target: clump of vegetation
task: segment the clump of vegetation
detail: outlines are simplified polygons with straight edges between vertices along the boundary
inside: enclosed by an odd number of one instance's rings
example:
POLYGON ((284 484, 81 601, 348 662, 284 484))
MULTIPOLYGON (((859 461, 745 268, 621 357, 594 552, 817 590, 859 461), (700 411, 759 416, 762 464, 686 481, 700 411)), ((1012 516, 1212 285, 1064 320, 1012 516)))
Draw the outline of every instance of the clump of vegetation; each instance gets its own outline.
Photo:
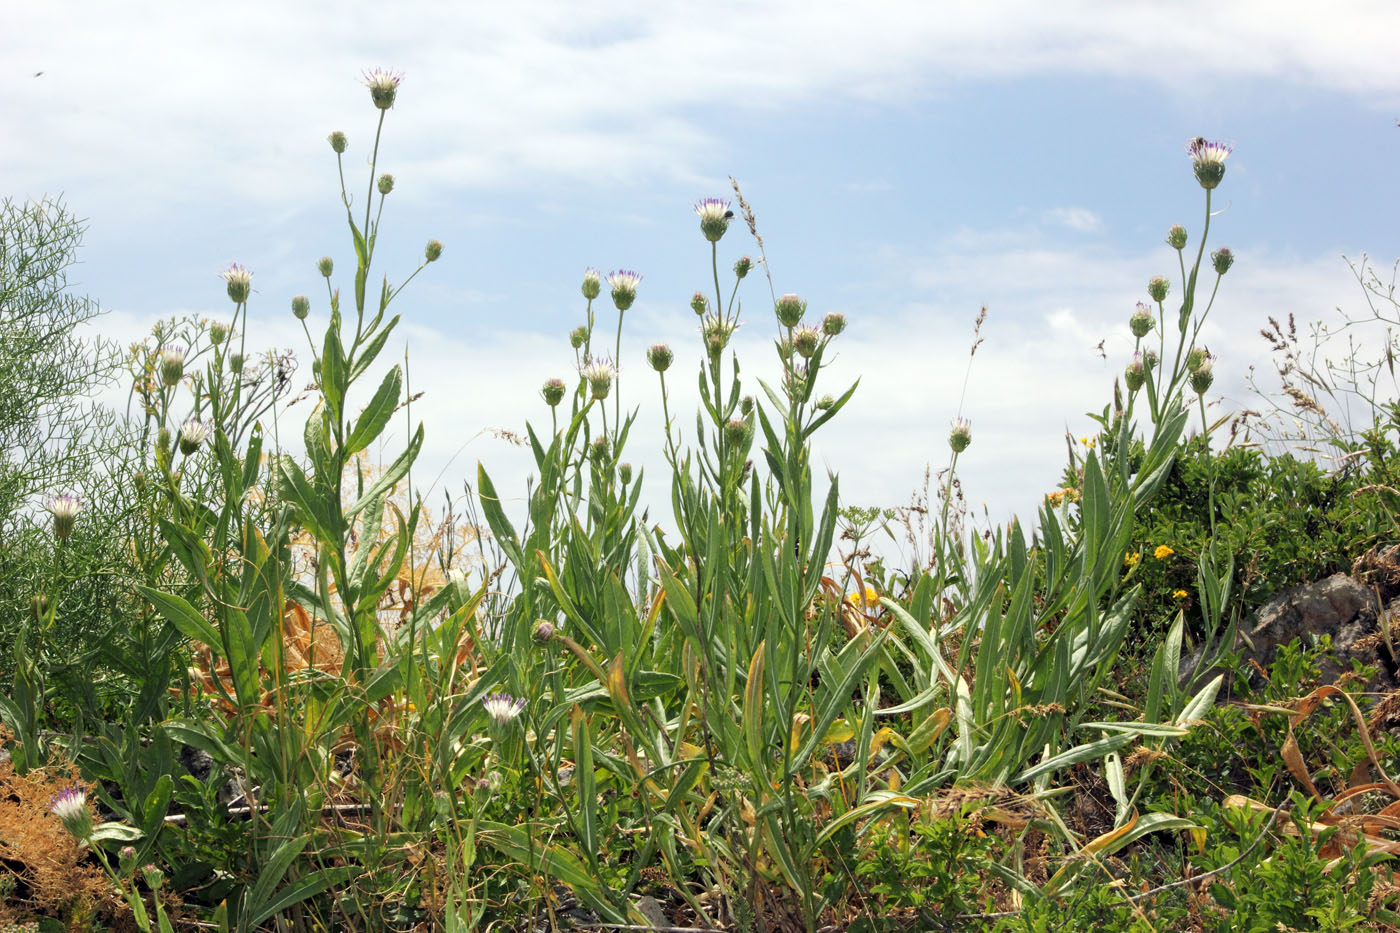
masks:
POLYGON ((1396 527, 1386 499, 1393 451, 1380 408, 1368 435, 1341 439, 1350 472, 1333 476, 1291 456, 1211 446, 1226 422, 1206 419, 1215 358, 1197 342, 1234 255, 1205 247, 1230 148, 1198 138, 1188 149, 1206 209, 1193 257, 1184 226, 1168 231, 1181 280, 1153 277, 1129 326, 1138 344, 1091 437, 1072 447, 1062 489, 1044 500, 1034 523, 972 533, 953 506, 972 422, 958 410, 926 558, 890 569, 861 546, 893 513, 843 506, 837 477, 817 496, 810 443, 858 389, 827 386, 826 361, 851 322, 782 287, 743 192, 698 201, 698 345, 648 349, 654 389, 617 368, 624 320, 644 281, 634 270, 585 271, 570 373, 543 382, 541 417, 523 430, 537 470, 517 511, 507 482, 480 466, 471 520, 433 519, 410 480, 423 440, 400 367, 380 360, 399 322, 395 299, 443 253, 436 239, 395 283, 373 265, 393 176, 379 171, 379 146, 402 76, 379 70, 365 76, 377 123, 361 202, 344 177, 347 135, 330 135, 356 264, 339 286, 329 257, 314 264, 326 298, 292 297, 312 380, 299 448, 282 448, 296 363, 290 352, 246 352, 253 272, 235 263, 224 272, 228 320, 168 322, 130 353, 138 477, 115 533, 122 559, 107 572, 124 635, 101 649, 66 620, 82 613, 67 587, 88 566, 73 553, 104 510, 54 490, 42 586, 11 658, 14 686, 0 701, 15 800, 0 807, 28 828, 6 835, 0 862, 14 876, 0 920, 232 930, 558 928, 869 929, 1324 929, 1393 927, 1394 741, 1362 708, 1358 682, 1318 687, 1320 645, 1285 648, 1255 693, 1232 654, 1240 618, 1273 593, 1349 561, 1396 527), (668 519, 651 526, 637 513, 646 473, 626 456, 640 396, 655 391, 663 411, 668 519), (774 337, 774 356, 743 371, 731 345, 744 293, 774 337), (410 426, 408 445, 381 467, 364 458, 400 411, 410 426), (669 380, 697 377, 702 392, 694 430, 673 410, 669 380), (55 889, 35 867, 55 851, 77 882, 55 889), (68 690, 71 671, 102 671, 114 688, 68 690), (1180 657, 1194 642, 1209 674, 1182 682, 1180 657), (34 795, 61 771, 66 783, 42 806, 34 795), (1216 706, 1227 674, 1242 699, 1216 706), (730 248, 746 227, 757 259, 730 248), (68 656, 46 647, 71 630, 68 656))

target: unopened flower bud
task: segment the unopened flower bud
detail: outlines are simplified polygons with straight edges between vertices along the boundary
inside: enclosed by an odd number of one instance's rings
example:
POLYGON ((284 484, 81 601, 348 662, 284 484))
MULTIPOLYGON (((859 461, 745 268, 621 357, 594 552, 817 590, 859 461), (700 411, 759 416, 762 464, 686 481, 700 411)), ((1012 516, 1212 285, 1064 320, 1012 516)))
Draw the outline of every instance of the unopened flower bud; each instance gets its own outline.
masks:
POLYGON ((1213 382, 1213 367, 1216 357, 1212 355, 1207 355, 1196 369, 1192 371, 1189 378, 1192 389, 1199 394, 1203 394, 1208 391, 1213 382))
POLYGON ((1142 338, 1152 331, 1155 323, 1155 318, 1150 307, 1144 303, 1138 302, 1129 322, 1130 329, 1135 338, 1142 338))
POLYGON ((706 239, 711 242, 718 242, 727 230, 728 223, 733 218, 733 212, 729 208, 729 201, 717 198, 707 198, 695 203, 694 208, 696 213, 700 218, 700 224, 702 232, 706 239))
POLYGON ((237 263, 232 263, 229 268, 220 273, 220 277, 224 278, 227 284, 227 295, 236 304, 241 304, 247 301, 251 290, 251 272, 245 267, 237 263))
POLYGON ((1166 241, 1173 249, 1180 250, 1184 248, 1188 239, 1188 235, 1184 226, 1177 224, 1170 227, 1167 234, 1166 241))
POLYGON ((550 622, 546 620, 542 620, 536 624, 533 633, 533 638, 539 642, 547 642, 553 639, 556 633, 555 626, 550 622))
POLYGON ((153 891, 158 890, 164 882, 164 874, 156 865, 147 863, 142 869, 142 875, 147 887, 153 891))
POLYGON ((323 256, 317 263, 318 272, 324 277, 329 279, 333 272, 333 261, 331 257, 327 256, 323 256))
POLYGON ((227 325, 219 322, 210 323, 209 338, 212 345, 217 346, 221 344, 228 335, 229 329, 227 325))
POLYGON ((426 245, 424 253, 426 261, 430 263, 439 260, 443 250, 443 245, 438 239, 430 239, 426 245))
POLYGON ((639 273, 624 269, 612 272, 608 277, 608 283, 611 289, 611 296, 615 306, 620 311, 627 311, 635 300, 637 288, 643 276, 639 273))
POLYGON ((160 348, 157 355, 157 363, 162 383, 169 388, 179 384, 184 374, 185 349, 181 346, 171 345, 160 348))
POLYGON ((598 297, 601 291, 601 277, 599 271, 589 266, 585 271, 584 279, 582 285, 582 293, 586 299, 592 300, 598 297))
POLYGON ((1225 171, 1225 161, 1232 151, 1232 147, 1226 143, 1207 140, 1201 137, 1196 137, 1188 142, 1187 150, 1192 160, 1194 173, 1201 186, 1208 190, 1217 187, 1223 178, 1225 171))
POLYGON ((364 82, 370 91, 373 103, 380 110, 390 109, 394 104, 398 87, 403 77, 402 73, 377 68, 363 73, 364 82))
POLYGON ((618 467, 618 473, 621 484, 625 486, 631 482, 633 471, 632 464, 623 462, 618 467))
POLYGON ((753 411, 754 403, 754 398, 751 396, 744 396, 740 402, 740 411, 744 416, 748 416, 753 411))
POLYGON ((647 358, 653 369, 659 373, 664 373, 671 365, 674 358, 673 351, 665 343, 658 343, 649 348, 647 352, 647 358))
POLYGON ((179 447, 183 455, 187 457, 193 455, 210 436, 212 432, 209 426, 197 420, 191 419, 182 424, 179 431, 179 447))
POLYGON ((582 348, 587 341, 588 335, 588 330, 586 326, 580 325, 571 331, 569 335, 569 341, 572 348, 577 349, 582 348))
POLYGON ((381 195, 386 195, 392 191, 394 186, 395 180, 393 174, 384 173, 379 176, 377 183, 377 188, 381 195))
POLYGON ((969 446, 971 438, 970 431, 970 421, 966 418, 959 416, 953 422, 949 437, 949 445, 955 453, 961 453, 969 446))
POLYGON ((541 390, 541 394, 543 398, 550 407, 556 407, 562 400, 566 391, 566 387, 563 381, 558 378, 551 378, 545 382, 541 390))
POLYGON ((605 463, 609 455, 609 445, 608 438, 604 435, 596 438, 589 444, 589 457, 596 463, 600 464, 605 463))
POLYGON ((298 320, 305 320, 309 312, 309 300, 307 296, 303 295, 296 295, 291 302, 291 308, 294 315, 298 320))
POLYGON ((742 280, 753 268, 753 261, 750 256, 745 255, 735 262, 733 270, 737 278, 742 280))
POLYGON ((43 621, 48 616, 51 604, 48 595, 40 593, 33 596, 30 602, 30 612, 31 616, 36 623, 43 621))
POLYGON ((1162 302, 1166 297, 1170 288, 1170 283, 1165 277, 1157 276, 1151 279, 1148 284, 1148 292, 1150 297, 1155 301, 1162 302))
POLYGON ((823 318, 822 329, 825 334, 832 337, 840 335, 846 329, 847 323, 844 315, 836 312, 830 312, 823 318))
POLYGON ((1149 349, 1144 353, 1144 363, 1147 370, 1150 371, 1154 370, 1159 361, 1157 351, 1149 349))
POLYGON ((794 327, 799 323, 807 307, 807 303, 795 294, 789 293, 782 296, 776 303, 775 310, 778 318, 785 327, 794 327))
POLYGON ((703 316, 709 309, 709 303, 707 297, 701 292, 697 291, 693 295, 690 302, 691 309, 699 316, 703 316))
POLYGON ((119 851, 118 855, 119 859, 119 871, 123 876, 128 876, 135 870, 135 862, 137 853, 134 847, 128 845, 122 847, 119 851))
POLYGON ((327 138, 334 152, 338 154, 343 154, 346 150, 348 144, 348 140, 345 133, 341 131, 333 131, 327 138))
POLYGON ((1125 382, 1130 392, 1137 392, 1145 382, 1146 370, 1142 352, 1137 351, 1126 368, 1124 374, 1125 382))
POLYGON ((835 398, 829 394, 825 394, 815 404, 816 409, 823 411, 829 410, 835 406, 835 398))
POLYGON ((810 359, 816 351, 821 335, 816 327, 803 324, 793 329, 792 334, 793 347, 806 359, 810 359))
POLYGON ((44 503, 46 510, 50 512, 53 517, 53 524, 54 534, 61 539, 69 537, 74 529, 76 518, 83 508, 83 504, 80 498, 75 495, 65 493, 51 496, 44 503))
POLYGON ((594 399, 601 401, 606 399, 610 391, 615 373, 615 366, 609 360, 592 360, 583 370, 583 376, 589 385, 591 394, 594 399))
POLYGON ((1194 373, 1198 370, 1207 358, 1207 350, 1197 347, 1192 347, 1187 354, 1185 362, 1188 372, 1194 373))
POLYGON ((244 356, 241 354, 231 354, 228 359, 230 371, 235 374, 241 374, 244 367, 244 356))
POLYGON ((732 448, 741 448, 748 440, 752 430, 748 422, 743 418, 735 418, 729 419, 724 428, 724 437, 728 445, 732 448))
POLYGON ((1214 268, 1218 275, 1224 275, 1233 265, 1234 259, 1232 251, 1227 247, 1224 247, 1211 253, 1211 257, 1214 268))

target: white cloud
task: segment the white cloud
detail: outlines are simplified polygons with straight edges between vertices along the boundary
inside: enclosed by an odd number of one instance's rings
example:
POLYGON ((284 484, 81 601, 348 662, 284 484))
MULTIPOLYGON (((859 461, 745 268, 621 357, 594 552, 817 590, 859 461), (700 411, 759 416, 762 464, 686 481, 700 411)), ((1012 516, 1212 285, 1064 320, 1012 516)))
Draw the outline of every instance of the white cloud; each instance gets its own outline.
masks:
POLYGON ((1062 226, 1083 233, 1093 233, 1100 232, 1104 226, 1102 218, 1094 212, 1084 208, 1074 207, 1050 209, 1042 214, 1042 218, 1045 223, 1062 226))

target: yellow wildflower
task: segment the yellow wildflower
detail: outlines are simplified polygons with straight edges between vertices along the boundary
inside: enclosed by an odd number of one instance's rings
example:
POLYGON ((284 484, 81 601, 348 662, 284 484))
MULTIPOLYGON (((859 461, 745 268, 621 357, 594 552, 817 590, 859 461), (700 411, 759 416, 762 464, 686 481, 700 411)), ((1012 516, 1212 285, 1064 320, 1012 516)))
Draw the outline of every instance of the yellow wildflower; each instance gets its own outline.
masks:
POLYGON ((848 594, 845 598, 847 602, 853 606, 865 605, 866 606, 873 606, 878 605, 879 598, 879 594, 873 587, 866 585, 863 593, 854 593, 848 594))
POLYGON ((1162 560, 1174 554, 1175 552, 1172 548, 1164 544, 1158 546, 1154 552, 1154 557, 1158 560, 1162 560))
POLYGON ((1176 589, 1172 595, 1174 599, 1183 599, 1187 598, 1189 594, 1186 590, 1182 589, 1176 589))
POLYGON ((1128 552, 1125 556, 1123 563, 1125 567, 1130 568, 1136 566, 1141 556, 1139 552, 1128 552))

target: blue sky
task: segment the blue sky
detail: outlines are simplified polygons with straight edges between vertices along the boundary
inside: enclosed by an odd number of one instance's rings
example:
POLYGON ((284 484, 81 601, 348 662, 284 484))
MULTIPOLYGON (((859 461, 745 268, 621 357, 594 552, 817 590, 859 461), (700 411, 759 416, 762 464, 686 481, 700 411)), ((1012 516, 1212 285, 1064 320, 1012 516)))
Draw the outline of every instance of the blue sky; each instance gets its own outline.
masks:
MULTIPOLYGON (((816 314, 841 310, 850 320, 827 390, 861 377, 861 390, 817 449, 853 504, 898 505, 947 455, 945 438, 961 392, 973 317, 984 303, 989 313, 964 405, 975 439, 962 462, 966 495, 997 519, 1028 512, 1059 475, 1066 431, 1084 433, 1132 347, 1125 323, 1149 276, 1172 273, 1176 260, 1161 238, 1173 222, 1199 235, 1204 203, 1183 148, 1195 134, 1234 142, 1209 243, 1236 251, 1208 330, 1223 408, 1259 407, 1243 383, 1250 365, 1272 372, 1258 331, 1268 314, 1311 322, 1364 304, 1343 256, 1369 252, 1385 270, 1400 252, 1399 204, 1400 72, 1392 53, 1400 16, 1394 4, 1148 3, 603 3, 240 5, 238 13, 143 3, 16 6, 0 44, 9 89, 0 101, 0 177, 9 196, 59 195, 90 224, 78 284, 108 309, 103 332, 130 341, 165 314, 228 315, 217 271, 235 259, 254 269, 251 339, 304 350, 287 303, 299 291, 318 297, 315 258, 349 256, 327 132, 340 128, 352 139, 347 166, 360 187, 375 114, 357 74, 380 64, 407 72, 379 160, 399 181, 385 211, 384 272, 402 277, 430 236, 446 243, 445 255, 403 295, 404 336, 429 438, 422 469, 456 492, 482 459, 502 486, 523 490, 526 457, 482 430, 548 418, 535 390, 573 362, 565 337, 583 312, 577 289, 584 266, 635 268, 647 275, 624 329, 624 400, 643 407, 634 459, 660 468, 658 404, 642 348, 669 339, 686 389, 700 353, 688 296, 709 281, 708 254, 689 204, 738 178, 757 213, 778 290, 801 292, 816 314)), ((766 285, 750 278, 738 348, 748 374, 773 374, 766 285)), ((754 246, 738 224, 720 244, 725 265, 754 246)))

